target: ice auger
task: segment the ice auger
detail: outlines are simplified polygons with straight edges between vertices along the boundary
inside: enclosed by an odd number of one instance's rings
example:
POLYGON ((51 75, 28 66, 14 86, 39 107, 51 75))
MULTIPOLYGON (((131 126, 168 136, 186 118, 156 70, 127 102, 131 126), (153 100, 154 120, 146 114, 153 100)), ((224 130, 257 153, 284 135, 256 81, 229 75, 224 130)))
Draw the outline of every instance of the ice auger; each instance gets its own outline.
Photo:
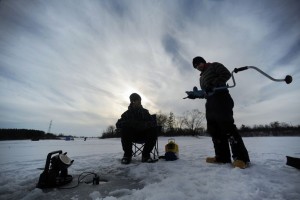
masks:
POLYGON ((201 98, 199 99, 206 98, 214 94, 217 90, 221 90, 235 87, 236 85, 235 79, 233 73, 237 73, 248 69, 254 69, 262 74, 268 78, 274 81, 279 82, 285 81, 287 85, 288 84, 289 84, 293 81, 292 76, 288 75, 283 79, 276 79, 272 77, 258 68, 253 66, 244 66, 246 67, 235 68, 231 73, 231 75, 233 83, 231 86, 227 84, 226 86, 214 88, 210 91, 198 90, 199 89, 195 86, 192 91, 186 91, 186 94, 189 96, 182 98, 184 99, 188 98, 190 99, 201 98))

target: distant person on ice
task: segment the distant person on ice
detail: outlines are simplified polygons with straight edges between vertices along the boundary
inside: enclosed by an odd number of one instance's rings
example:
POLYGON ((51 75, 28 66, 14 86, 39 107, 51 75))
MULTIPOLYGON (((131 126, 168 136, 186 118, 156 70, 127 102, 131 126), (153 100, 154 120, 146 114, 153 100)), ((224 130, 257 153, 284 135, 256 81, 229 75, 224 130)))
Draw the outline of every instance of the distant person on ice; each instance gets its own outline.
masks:
POLYGON ((142 154, 142 162, 154 162, 150 155, 151 152, 155 145, 157 137, 156 124, 154 120, 147 109, 144 109, 141 103, 141 97, 136 93, 132 93, 129 98, 130 100, 130 104, 127 111, 122 114, 120 119, 117 121, 116 126, 121 132, 121 140, 122 146, 124 153, 124 155, 121 161, 122 164, 128 164, 131 162, 132 154, 132 142, 141 140, 145 141, 145 145, 142 154))
MULTIPOLYGON (((229 145, 230 142, 234 167, 238 167, 243 169, 247 167, 250 161, 248 152, 240 135, 234 123, 233 112, 234 103, 229 93, 228 89, 224 89, 220 90, 217 90, 211 95, 206 96, 206 109, 207 129, 209 134, 211 135, 215 151, 215 156, 206 158, 206 163, 231 163, 231 155, 229 145)), ((225 66, 216 62, 212 63, 208 63, 201 57, 195 57, 192 62, 193 63, 193 67, 201 72, 200 77, 200 88, 207 93, 212 92, 214 88, 226 86, 226 82, 231 78, 231 74, 225 66)), ((193 99, 193 97, 187 97, 193 99)))

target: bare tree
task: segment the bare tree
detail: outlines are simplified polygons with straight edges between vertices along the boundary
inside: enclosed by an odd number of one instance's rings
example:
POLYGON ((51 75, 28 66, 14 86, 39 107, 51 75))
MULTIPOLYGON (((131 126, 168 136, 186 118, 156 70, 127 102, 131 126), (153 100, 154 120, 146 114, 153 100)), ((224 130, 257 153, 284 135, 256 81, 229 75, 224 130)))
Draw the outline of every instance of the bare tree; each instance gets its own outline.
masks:
POLYGON ((202 123, 205 118, 205 114, 201 112, 197 109, 193 109, 192 111, 186 111, 184 114, 183 119, 183 123, 186 127, 188 129, 192 131, 197 131, 195 130, 203 129, 202 123))
POLYGON ((106 131, 103 131, 101 138, 108 138, 119 137, 118 133, 114 130, 116 130, 116 127, 113 125, 111 125, 107 127, 106 131))
POLYGON ((185 118, 181 116, 177 116, 179 117, 175 117, 175 128, 177 128, 181 130, 183 128, 184 124, 185 118))
POLYGON ((165 114, 161 113, 161 110, 157 115, 156 113, 157 123, 158 125, 163 127, 163 129, 165 129, 167 125, 166 122, 167 124, 168 116, 165 114))
POLYGON ((112 125, 108 126, 108 128, 106 130, 107 133, 114 134, 115 130, 115 126, 113 125, 112 125))

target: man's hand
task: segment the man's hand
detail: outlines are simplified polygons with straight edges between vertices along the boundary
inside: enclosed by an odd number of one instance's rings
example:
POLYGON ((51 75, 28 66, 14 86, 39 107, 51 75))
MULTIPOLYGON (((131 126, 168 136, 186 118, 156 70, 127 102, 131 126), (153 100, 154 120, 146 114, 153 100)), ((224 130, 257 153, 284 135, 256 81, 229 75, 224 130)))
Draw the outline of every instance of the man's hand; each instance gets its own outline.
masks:
POLYGON ((202 98, 200 99, 206 98, 207 95, 205 91, 201 90, 195 90, 193 91, 194 95, 198 98, 202 98))
POLYGON ((201 90, 198 90, 196 86, 195 88, 194 86, 193 91, 186 91, 186 92, 188 96, 186 98, 192 99, 201 98, 199 99, 206 98, 206 96, 207 96, 205 91, 201 90))
POLYGON ((193 91, 186 91, 186 93, 188 96, 182 99, 190 98, 188 99, 196 99, 197 98, 193 91))
POLYGON ((197 97, 193 94, 189 94, 187 97, 187 98, 192 99, 196 99, 197 97))

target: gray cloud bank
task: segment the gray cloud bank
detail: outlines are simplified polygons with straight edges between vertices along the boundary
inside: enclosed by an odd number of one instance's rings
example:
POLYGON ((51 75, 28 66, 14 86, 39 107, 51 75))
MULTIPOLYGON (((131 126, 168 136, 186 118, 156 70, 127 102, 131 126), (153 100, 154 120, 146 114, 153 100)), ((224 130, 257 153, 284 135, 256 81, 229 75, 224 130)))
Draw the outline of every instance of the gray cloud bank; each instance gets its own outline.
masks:
POLYGON ((287 74, 291 74, 295 81, 290 85, 273 82, 257 73, 249 70, 235 75, 237 86, 230 91, 235 101, 235 118, 238 126, 268 123, 274 121, 284 121, 295 125, 300 123, 299 85, 300 41, 299 2, 295 0, 279 1, 266 0, 254 2, 242 1, 140 1, 133 0, 123 1, 30 1, 5 0, 0 2, 0 128, 29 128, 47 130, 50 120, 53 120, 53 133, 68 133, 76 135, 100 135, 107 126, 115 123, 121 113, 125 111, 128 105, 128 96, 135 91, 142 95, 144 105, 152 113, 160 111, 181 115, 184 111, 196 108, 204 112, 204 100, 183 100, 186 91, 198 84, 199 73, 192 68, 191 61, 194 56, 200 55, 210 62, 221 62, 231 71, 236 67, 250 65, 259 67, 276 78, 283 78, 287 74))

